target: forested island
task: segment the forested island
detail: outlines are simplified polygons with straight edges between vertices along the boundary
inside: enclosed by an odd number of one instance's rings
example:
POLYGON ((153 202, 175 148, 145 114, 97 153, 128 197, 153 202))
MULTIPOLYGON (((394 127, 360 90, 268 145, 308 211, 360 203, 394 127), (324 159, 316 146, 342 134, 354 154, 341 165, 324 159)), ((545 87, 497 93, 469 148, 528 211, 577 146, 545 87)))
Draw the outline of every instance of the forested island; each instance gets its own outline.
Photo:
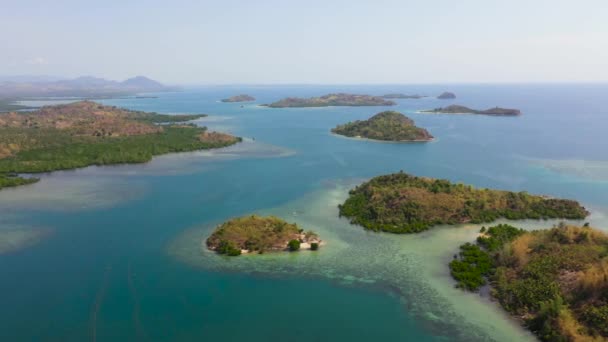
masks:
POLYGON ((476 114, 496 116, 516 116, 521 115, 521 111, 517 109, 512 109, 496 107, 483 110, 477 110, 469 108, 464 106, 458 105, 449 105, 451 106, 437 108, 430 110, 421 111, 425 113, 448 114, 476 114))
POLYGON ((532 195, 525 192, 515 192, 485 189, 477 189, 469 185, 451 183, 447 180, 418 177, 401 172, 393 174, 376 177, 350 191, 347 199, 339 208, 340 215, 350 218, 352 223, 360 225, 369 230, 396 233, 414 233, 426 230, 435 225, 492 222, 502 217, 511 220, 528 219, 584 219, 590 213, 576 201, 532 195))
POLYGON ((364 138, 376 140, 389 141, 418 141, 420 142, 433 140, 433 136, 425 129, 415 126, 414 121, 399 112, 393 111, 385 111, 375 115, 369 119, 363 121, 359 120, 335 127, 331 131, 336 134, 352 137, 364 138))
POLYGON ((206 247, 220 254, 231 256, 236 256, 247 253, 260 253, 282 251, 297 251, 301 249, 317 250, 322 243, 317 234, 311 231, 306 232, 294 223, 289 223, 279 218, 272 216, 268 216, 264 217, 256 215, 251 215, 232 219, 218 226, 211 235, 206 239, 206 247))
POLYGON ((454 93, 450 92, 444 92, 437 97, 439 99, 455 99, 456 97, 456 95, 454 93))
POLYGON ((199 127, 187 122, 207 115, 169 115, 128 110, 99 104, 91 101, 82 101, 69 104, 43 107, 35 112, 8 113, 0 115, 0 187, 15 186, 35 182, 35 178, 28 179, 17 177, 16 173, 36 173, 78 168, 87 166, 128 163, 141 163, 149 161, 153 156, 173 152, 181 152, 222 147, 237 143, 242 139, 224 133, 210 132, 204 127, 199 127))
POLYGON ((428 96, 415 94, 411 95, 400 93, 393 93, 391 94, 387 94, 382 96, 383 98, 388 99, 419 99, 427 97, 428 96))
POLYGON ((253 97, 249 95, 243 94, 240 95, 238 95, 227 98, 221 100, 221 102, 229 103, 242 102, 249 102, 257 100, 253 97))
POLYGON ((389 106, 396 105, 396 103, 378 96, 362 95, 339 93, 325 95, 320 97, 304 98, 291 97, 280 100, 264 106, 275 108, 306 107, 316 107, 339 106, 389 106))
POLYGON ((489 282, 491 289, 490 294, 499 301, 502 307, 520 320, 543 341, 605 341, 608 337, 608 235, 587 225, 581 227, 569 226, 563 223, 551 229, 527 232, 508 225, 499 225, 488 229, 482 228, 476 243, 464 244, 449 266, 458 287, 474 292, 489 282))

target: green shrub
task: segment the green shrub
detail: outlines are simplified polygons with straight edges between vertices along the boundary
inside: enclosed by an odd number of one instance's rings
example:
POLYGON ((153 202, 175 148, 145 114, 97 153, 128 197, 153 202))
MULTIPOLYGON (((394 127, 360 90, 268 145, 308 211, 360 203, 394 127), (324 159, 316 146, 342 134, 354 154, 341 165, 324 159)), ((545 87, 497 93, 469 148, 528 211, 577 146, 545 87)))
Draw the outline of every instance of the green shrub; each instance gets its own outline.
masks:
POLYGON ((486 277, 489 276, 493 267, 493 263, 488 253, 482 250, 479 246, 468 243, 461 246, 460 257, 459 259, 455 259, 449 264, 452 276, 458 281, 457 287, 473 291, 486 284, 486 277))
POLYGON ((298 251, 300 248, 300 244, 301 244, 299 240, 293 239, 288 242, 288 249, 291 251, 298 251))
POLYGON ((216 252, 220 254, 224 254, 230 256, 236 256, 241 255, 241 250, 235 247, 231 242, 224 240, 222 240, 216 250, 216 252))
POLYGON ((317 243, 311 243, 311 245, 310 249, 314 251, 318 250, 319 248, 319 244, 317 243))

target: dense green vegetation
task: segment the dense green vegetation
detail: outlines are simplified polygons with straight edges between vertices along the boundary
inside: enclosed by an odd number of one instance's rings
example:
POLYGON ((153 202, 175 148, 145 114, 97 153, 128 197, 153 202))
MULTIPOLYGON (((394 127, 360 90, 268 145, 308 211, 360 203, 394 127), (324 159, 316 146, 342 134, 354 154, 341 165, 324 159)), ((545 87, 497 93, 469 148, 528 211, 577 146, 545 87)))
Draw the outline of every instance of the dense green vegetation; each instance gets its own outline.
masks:
POLYGON ((154 155, 222 147, 236 143, 242 139, 228 135, 209 131, 205 128, 190 124, 176 124, 199 118, 206 115, 167 115, 126 110, 111 106, 105 106, 89 101, 81 101, 64 105, 46 106, 34 112, 20 113, 8 113, 0 115, 0 188, 36 182, 36 178, 28 179, 5 176, 14 173, 35 173, 77 168, 92 165, 100 165, 148 162, 154 155), (168 125, 157 125, 161 123, 168 123, 168 125))
POLYGON ((482 227, 482 233, 477 240, 477 244, 466 243, 460 247, 460 252, 449 265, 452 275, 457 282, 457 286, 472 291, 476 290, 487 283, 487 278, 494 273, 495 267, 492 256, 495 253, 506 243, 511 241, 520 235, 524 233, 524 231, 515 227, 504 224, 500 224, 486 230, 482 227))
POLYGON ((521 229, 517 228, 507 224, 499 224, 499 225, 488 228, 484 233, 477 238, 477 243, 484 248, 487 252, 497 252, 502 246, 504 244, 511 241, 525 232, 521 229))
POLYGON ((206 241, 208 249, 215 250, 218 254, 239 255, 241 250, 262 253, 270 251, 281 251, 285 250, 296 251, 300 249, 301 242, 318 243, 320 242, 317 235, 313 232, 305 232, 301 229, 295 223, 291 224, 279 218, 272 216, 263 217, 254 215, 232 219, 218 226, 212 234, 206 241))
POLYGON ((133 112, 135 113, 132 118, 135 120, 140 121, 151 123, 178 123, 190 121, 198 119, 204 117, 208 116, 205 114, 186 114, 174 115, 162 114, 146 112, 133 112))
POLYGON ((315 107, 338 106, 386 106, 395 105, 396 103, 378 96, 360 95, 341 93, 337 93, 335 94, 330 94, 318 97, 306 98, 286 98, 270 104, 266 106, 273 108, 300 107, 315 107))
POLYGON ((22 151, 11 157, 0 159, 0 172, 35 173, 84 167, 91 165, 103 165, 129 163, 141 163, 150 161, 153 156, 176 152, 182 152, 221 147, 231 145, 235 141, 208 141, 199 139, 200 135, 205 132, 204 128, 184 126, 177 127, 168 126, 158 133, 109 138, 103 138, 74 136, 62 131, 53 129, 39 129, 31 132, 20 129, 9 129, 1 130, 0 141, 17 141, 21 139, 31 139, 35 141, 34 148, 22 151))
POLYGON ((608 339, 608 236, 604 233, 589 227, 577 227, 561 224, 553 229, 528 232, 524 232, 513 227, 503 225, 491 228, 483 239, 478 239, 478 245, 464 244, 460 249, 474 252, 461 253, 459 258, 450 263, 450 268, 460 287, 470 290, 475 290, 489 279, 493 289, 492 294, 507 311, 523 320, 528 328, 544 341, 603 341, 608 339))
POLYGON ((330 131, 334 133, 350 137, 362 137, 370 139, 388 141, 428 141, 434 139, 425 129, 417 127, 412 120, 400 113, 395 111, 385 111, 375 115, 369 119, 364 121, 359 120, 338 126, 330 131))
POLYGON ((300 249, 300 245, 301 245, 300 241, 296 239, 295 239, 288 241, 288 247, 289 251, 297 251, 300 249))
POLYGON ((486 278, 492 270, 492 261, 488 253, 484 251, 478 246, 473 244, 468 243, 461 246, 459 256, 450 263, 451 274, 458 282, 457 286, 463 288, 470 290, 475 290, 486 284, 486 278))
POLYGON ((13 187, 22 185, 31 184, 36 182, 40 179, 36 178, 26 178, 13 175, 8 175, 0 173, 0 189, 9 187, 13 187))
POLYGON ((479 114, 483 115, 504 116, 514 116, 521 115, 521 111, 517 109, 502 108, 498 107, 491 108, 484 110, 478 110, 459 105, 449 105, 451 106, 437 108, 430 110, 422 111, 430 113, 451 114, 479 114))
POLYGON ((425 230, 435 225, 445 224, 478 223, 491 222, 501 218, 513 220, 524 219, 547 219, 551 218, 582 219, 589 214, 577 201, 531 195, 525 192, 514 192, 485 189, 477 189, 469 185, 455 184, 447 180, 425 178, 412 176, 402 172, 394 174, 376 177, 350 191, 348 199, 339 208, 341 216, 349 217, 353 223, 361 225, 369 230, 397 233, 413 233, 425 230))
POLYGON ((221 240, 219 244, 216 249, 215 249, 218 254, 223 254, 229 256, 236 256, 241 255, 241 249, 235 247, 233 243, 229 241, 225 240, 221 240))

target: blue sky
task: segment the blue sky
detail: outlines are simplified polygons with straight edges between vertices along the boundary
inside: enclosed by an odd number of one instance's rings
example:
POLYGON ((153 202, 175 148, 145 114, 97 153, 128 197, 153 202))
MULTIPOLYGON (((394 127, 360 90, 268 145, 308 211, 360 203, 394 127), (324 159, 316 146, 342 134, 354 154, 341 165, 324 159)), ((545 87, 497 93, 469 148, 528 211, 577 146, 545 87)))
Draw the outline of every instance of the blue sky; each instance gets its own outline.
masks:
POLYGON ((142 74, 170 83, 200 84, 269 83, 395 83, 501 82, 608 82, 608 0, 530 0, 524 1, 456 0, 296 1, 277 0, 171 1, 90 1, 4 0, 0 14, 0 75, 39 74, 66 76, 93 75, 116 79, 142 74))

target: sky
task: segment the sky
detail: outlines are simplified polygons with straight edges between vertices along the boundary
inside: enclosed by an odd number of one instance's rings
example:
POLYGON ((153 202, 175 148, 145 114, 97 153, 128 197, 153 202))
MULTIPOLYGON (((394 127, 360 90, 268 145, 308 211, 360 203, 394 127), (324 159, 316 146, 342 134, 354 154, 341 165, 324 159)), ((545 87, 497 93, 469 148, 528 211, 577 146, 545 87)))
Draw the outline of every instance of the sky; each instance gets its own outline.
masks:
POLYGON ((106 0, 102 1, 72 0, 0 0, 0 75, 50 75, 68 77, 90 75, 120 80, 136 75, 145 75, 169 84, 333 84, 563 82, 608 82, 608 0, 602 0, 382 0, 368 1, 306 0, 201 0, 197 1, 175 0, 106 0))

